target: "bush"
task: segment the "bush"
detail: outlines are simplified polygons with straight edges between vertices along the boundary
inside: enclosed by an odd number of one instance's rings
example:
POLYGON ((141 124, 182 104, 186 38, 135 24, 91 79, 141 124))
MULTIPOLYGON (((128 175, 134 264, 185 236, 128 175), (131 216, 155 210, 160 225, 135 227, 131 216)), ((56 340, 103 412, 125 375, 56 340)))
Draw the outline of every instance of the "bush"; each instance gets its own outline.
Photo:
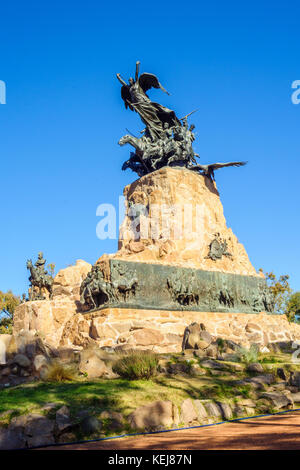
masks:
POLYGON ((114 372, 124 378, 131 380, 144 379, 148 379, 152 376, 156 375, 158 367, 158 359, 156 355, 150 352, 140 351, 132 351, 124 354, 114 363, 112 368, 114 372))
POLYGON ((78 377, 78 373, 76 369, 73 365, 68 365, 61 363, 56 360, 54 360, 48 365, 46 375, 45 373, 44 379, 45 381, 56 382, 72 381, 77 379, 78 377))
POLYGON ((259 358, 259 349, 257 345, 253 344, 252 344, 249 349, 243 347, 239 347, 236 352, 237 359, 241 362, 243 362, 247 364, 250 363, 254 363, 258 362, 259 358))

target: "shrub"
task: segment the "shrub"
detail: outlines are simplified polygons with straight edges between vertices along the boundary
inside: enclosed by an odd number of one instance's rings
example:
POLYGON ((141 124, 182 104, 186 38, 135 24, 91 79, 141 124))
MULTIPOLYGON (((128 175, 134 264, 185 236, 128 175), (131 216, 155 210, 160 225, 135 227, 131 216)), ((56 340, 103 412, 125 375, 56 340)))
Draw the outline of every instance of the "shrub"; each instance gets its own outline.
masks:
POLYGON ((56 360, 54 360, 47 366, 47 371, 44 377, 44 381, 57 382, 71 381, 78 378, 78 373, 76 369, 73 365, 68 365, 61 363, 56 360))
POLYGON ((131 380, 144 379, 148 379, 152 376, 156 375, 158 367, 158 359, 156 355, 150 352, 140 351, 132 351, 123 354, 113 365, 112 369, 116 373, 122 377, 131 380))
POLYGON ((236 352, 236 356, 239 361, 247 364, 249 363, 253 363, 258 362, 259 356, 259 349, 257 345, 256 344, 252 344, 249 349, 243 347, 239 347, 236 352))
POLYGON ((220 353, 223 353, 224 352, 226 348, 226 344, 224 339, 222 338, 217 338, 217 346, 220 353))

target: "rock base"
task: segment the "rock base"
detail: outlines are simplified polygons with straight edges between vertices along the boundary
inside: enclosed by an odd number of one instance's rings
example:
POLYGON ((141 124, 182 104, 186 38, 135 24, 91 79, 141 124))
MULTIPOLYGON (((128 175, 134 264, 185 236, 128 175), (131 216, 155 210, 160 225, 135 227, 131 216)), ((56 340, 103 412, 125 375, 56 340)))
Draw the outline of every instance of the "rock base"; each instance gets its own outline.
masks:
POLYGON ((258 314, 210 312, 151 310, 109 308, 100 310, 87 314, 76 314, 66 323, 59 343, 59 347, 83 346, 90 344, 96 344, 100 347, 110 347, 120 349, 149 349, 160 353, 181 351, 184 329, 193 322, 203 323, 213 337, 221 337, 246 347, 255 342, 262 347, 272 343, 293 341, 300 338, 300 325, 289 323, 285 316, 267 314, 263 312, 258 314))

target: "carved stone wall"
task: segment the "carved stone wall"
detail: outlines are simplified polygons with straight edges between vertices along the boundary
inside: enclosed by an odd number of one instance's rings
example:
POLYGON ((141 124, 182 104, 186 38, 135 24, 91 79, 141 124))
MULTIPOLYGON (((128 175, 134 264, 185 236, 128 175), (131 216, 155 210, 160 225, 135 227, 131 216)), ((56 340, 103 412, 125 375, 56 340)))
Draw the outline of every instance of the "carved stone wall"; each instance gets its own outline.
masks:
POLYGON ((180 352, 185 327, 194 322, 203 323, 208 331, 215 337, 221 337, 225 339, 229 339, 246 347, 253 343, 257 343, 263 346, 273 342, 290 341, 300 339, 300 325, 289 323, 285 316, 272 315, 263 313, 255 314, 210 312, 149 310, 142 310, 110 308, 83 315, 77 314, 69 320, 62 333, 60 347, 75 346, 84 346, 88 344, 125 349, 135 348, 148 349, 161 353, 168 352, 180 352))

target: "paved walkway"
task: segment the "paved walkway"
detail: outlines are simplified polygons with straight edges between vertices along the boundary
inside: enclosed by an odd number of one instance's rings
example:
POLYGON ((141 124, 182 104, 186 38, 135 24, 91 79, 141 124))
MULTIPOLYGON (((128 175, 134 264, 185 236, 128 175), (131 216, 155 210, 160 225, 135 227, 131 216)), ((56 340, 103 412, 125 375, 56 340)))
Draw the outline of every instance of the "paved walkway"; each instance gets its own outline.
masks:
POLYGON ((48 449, 81 450, 99 450, 103 449, 112 450, 139 449, 156 450, 247 450, 300 450, 300 412, 292 412, 283 414, 258 418, 253 418, 232 423, 227 423, 219 425, 194 429, 176 431, 165 433, 160 433, 144 436, 136 436, 82 444, 75 444, 50 448, 48 449))

